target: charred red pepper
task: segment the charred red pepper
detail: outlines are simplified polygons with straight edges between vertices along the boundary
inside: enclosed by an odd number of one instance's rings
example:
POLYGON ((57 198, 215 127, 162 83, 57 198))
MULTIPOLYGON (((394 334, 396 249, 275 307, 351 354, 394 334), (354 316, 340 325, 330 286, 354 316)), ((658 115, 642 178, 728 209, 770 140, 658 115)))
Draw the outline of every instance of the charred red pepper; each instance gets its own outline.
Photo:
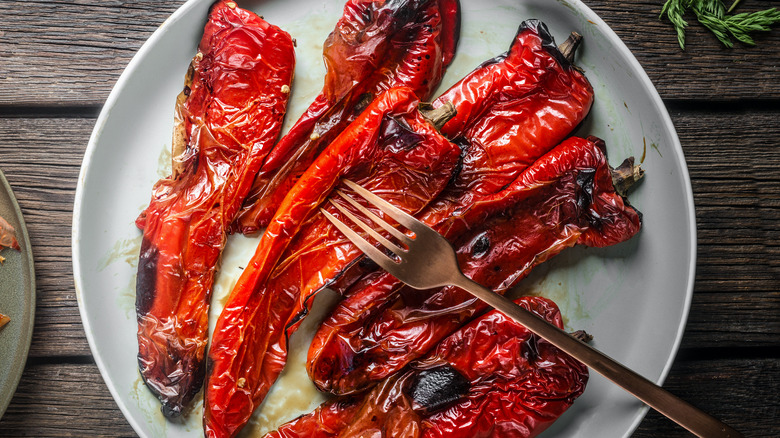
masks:
MULTIPOLYGON (((442 194, 417 217, 452 240, 463 231, 463 227, 452 228, 452 222, 458 220, 458 211, 499 190, 514 180, 520 172, 558 144, 586 117, 593 100, 593 90, 584 75, 572 65, 571 60, 580 40, 572 37, 558 49, 545 25, 536 19, 521 23, 509 51, 486 62, 452 87, 434 102, 435 108, 450 102, 457 112, 454 118, 444 125, 442 132, 463 148, 463 160, 458 173, 442 194)), ((331 288, 342 292, 363 275, 371 271, 371 266, 363 263, 354 266, 331 288)))
POLYGON ((292 39, 287 33, 229 2, 219 2, 212 7, 199 48, 186 76, 184 89, 177 99, 172 175, 156 183, 146 215, 139 220, 144 229, 137 278, 138 359, 141 374, 147 385, 160 400, 165 416, 177 416, 198 391, 204 379, 208 308, 216 266, 225 242, 227 228, 233 220, 263 160, 280 133, 294 67, 294 52, 292 39))
MULTIPOLYGON (((285 438, 308 437, 327 438, 364 436, 413 438, 420 437, 534 437, 551 425, 583 392, 588 379, 588 372, 585 366, 497 311, 493 311, 470 323, 439 343, 435 349, 423 359, 412 364, 406 371, 386 379, 364 397, 340 399, 323 404, 312 413, 301 417, 268 434, 265 438, 285 438)), ((515 302, 562 329, 561 313, 552 301, 537 297, 523 297, 515 302)))
MULTIPOLYGON (((460 212, 454 226, 468 225, 472 228, 453 242, 457 250, 459 263, 465 274, 479 283, 502 293, 526 276, 533 267, 573 245, 606 246, 626 240, 639 231, 640 215, 615 191, 603 141, 594 138, 584 139, 574 137, 569 139, 533 164, 505 189, 476 203, 460 212)), ((309 373, 319 388, 338 394, 354 393, 380 381, 431 349, 436 343, 484 308, 484 304, 461 289, 450 287, 427 291, 417 291, 402 286, 389 274, 377 273, 361 279, 323 323, 312 343, 309 355, 309 373)))
POLYGON ((459 33, 459 0, 348 0, 342 17, 324 44, 324 58, 327 70, 324 88, 308 109, 274 149, 263 165, 233 228, 244 233, 252 233, 267 225, 281 201, 300 176, 328 144, 344 129, 383 91, 396 86, 410 87, 424 101, 440 81, 446 67, 452 60, 459 33))
MULTIPOLYGON (((511 183, 523 170, 565 138, 587 115, 593 100, 592 88, 586 78, 570 62, 577 44, 569 45, 561 54, 544 24, 534 19, 521 24, 509 51, 483 64, 436 100, 435 105, 441 105, 446 101, 452 102, 458 113, 441 129, 464 148, 464 158, 461 169, 442 194, 417 217, 453 241, 472 224, 463 220, 462 211, 511 183)), ((388 274, 373 274, 361 283, 372 287, 363 292, 381 301, 360 303, 365 317, 373 311, 372 306, 383 300, 401 287, 401 283, 388 274)), ((310 354, 310 370, 313 380, 326 389, 333 390, 326 382, 330 380, 329 372, 338 373, 337 367, 330 371, 320 363, 320 351, 316 339, 310 354)), ((357 264, 353 271, 346 274, 333 288, 343 291, 362 274, 357 264)), ((340 331, 339 324, 332 320, 320 329, 318 337, 323 342, 340 331)), ((349 299, 334 312, 350 304, 349 299)), ((322 362, 336 361, 322 357, 322 362)), ((358 284, 353 291, 364 287, 358 284)))
MULTIPOLYGON (((307 312, 314 294, 334 281, 347 266, 359 259, 362 253, 335 228, 318 210, 323 208, 343 220, 348 220, 326 200, 335 189, 349 191, 340 182, 341 178, 348 178, 363 185, 408 212, 417 213, 444 188, 458 161, 460 149, 445 139, 417 110, 419 101, 410 88, 393 88, 382 94, 345 130, 337 137, 302 176, 287 195, 262 237, 255 254, 235 286, 217 323, 210 346, 208 381, 206 386, 204 427, 208 437, 233 437, 248 420, 284 367, 287 354, 287 339, 298 326, 307 312)), ((341 203, 347 208, 361 214, 346 203, 341 203)))

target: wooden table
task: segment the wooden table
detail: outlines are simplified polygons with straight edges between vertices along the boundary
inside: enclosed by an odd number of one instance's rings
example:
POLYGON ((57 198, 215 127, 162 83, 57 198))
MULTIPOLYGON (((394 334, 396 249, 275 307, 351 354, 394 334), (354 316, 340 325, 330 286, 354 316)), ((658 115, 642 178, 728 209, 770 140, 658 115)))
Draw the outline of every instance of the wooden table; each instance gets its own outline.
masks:
MULTIPOLYGON (((724 48, 695 22, 689 27, 687 51, 680 51, 671 25, 658 20, 662 0, 589 0, 585 1, 618 33, 642 64, 665 101, 680 136, 693 183, 699 239, 695 294, 682 346, 665 387, 752 437, 780 436, 780 148, 780 29, 757 37, 758 47, 724 48)), ((183 2, 179 0, 57 0, 39 1, 3 0, 0 4, 0 165, 16 194, 27 221, 34 252, 38 283, 35 331, 25 372, 13 401, 0 422, 0 436, 135 436, 111 397, 92 359, 77 309, 71 265, 71 214, 78 172, 88 139, 102 104, 129 59, 160 23, 183 2)), ((689 436, 680 428, 651 411, 633 436, 637 437, 689 436)), ((770 0, 744 0, 742 10, 763 9, 777 4, 770 0)))

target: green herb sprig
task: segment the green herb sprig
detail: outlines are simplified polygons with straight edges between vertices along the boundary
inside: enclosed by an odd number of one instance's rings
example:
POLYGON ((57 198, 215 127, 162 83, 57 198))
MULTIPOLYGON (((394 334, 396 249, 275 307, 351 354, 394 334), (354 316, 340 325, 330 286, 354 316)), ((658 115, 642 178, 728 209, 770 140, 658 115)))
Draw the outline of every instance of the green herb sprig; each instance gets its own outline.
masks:
POLYGON ((680 47, 684 50, 685 42, 685 30, 689 23, 683 17, 688 10, 692 10, 698 21, 708 29, 727 47, 733 47, 732 37, 737 40, 749 45, 756 45, 750 33, 762 31, 769 31, 771 26, 780 22, 780 10, 773 8, 761 11, 731 15, 729 14, 741 0, 736 0, 727 11, 722 0, 667 0, 662 9, 660 17, 666 16, 676 30, 680 47))

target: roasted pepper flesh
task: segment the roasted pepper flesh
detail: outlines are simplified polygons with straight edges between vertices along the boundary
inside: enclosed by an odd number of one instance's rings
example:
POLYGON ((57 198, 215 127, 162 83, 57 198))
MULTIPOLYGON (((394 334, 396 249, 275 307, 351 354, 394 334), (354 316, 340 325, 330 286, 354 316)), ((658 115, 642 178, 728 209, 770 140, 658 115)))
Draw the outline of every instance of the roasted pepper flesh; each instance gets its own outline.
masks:
POLYGON ((256 232, 267 225, 281 201, 300 176, 328 144, 344 129, 383 91, 396 86, 410 87, 422 100, 427 99, 440 81, 446 67, 452 60, 459 33, 459 0, 377 0, 371 1, 349 0, 345 6, 343 15, 324 44, 324 58, 327 70, 324 89, 307 110, 273 150, 262 167, 234 226, 235 230, 248 234, 256 232))
MULTIPOLYGON (((533 267, 573 245, 606 246, 626 240, 640 231, 640 215, 615 192, 603 142, 594 138, 584 139, 573 137, 565 141, 526 170, 506 189, 478 202, 461 213, 461 221, 474 227, 454 241, 460 266, 465 274, 479 283, 502 293, 526 276, 533 267)), ((319 388, 338 394, 348 394, 364 390, 427 352, 440 340, 485 308, 484 304, 459 288, 449 287, 427 291, 418 291, 402 286, 389 274, 377 273, 360 280, 323 323, 311 345, 308 363, 310 375, 319 388)))
MULTIPOLYGON (((326 438, 367 436, 376 437, 534 437, 551 425, 583 392, 588 379, 588 372, 585 366, 497 311, 492 311, 467 325, 440 342, 430 353, 401 372, 384 380, 363 397, 350 397, 327 402, 314 411, 282 426, 265 438, 285 438, 308 437, 326 438)), ((523 297, 515 302, 562 329, 560 311, 552 301, 538 297, 523 297)))
POLYGON ((302 321, 315 293, 327 286, 349 265, 359 259, 362 253, 337 230, 318 210, 322 207, 338 218, 349 220, 325 201, 335 189, 348 191, 339 181, 348 177, 410 213, 417 213, 445 187, 459 158, 459 148, 442 137, 417 109, 419 101, 410 88, 393 88, 381 95, 322 153, 287 195, 262 237, 255 254, 235 286, 216 325, 209 354, 210 364, 205 396, 205 430, 208 437, 233 436, 248 420, 284 367, 287 354, 287 339, 302 321))
MULTIPOLYGON (((456 116, 443 126, 442 132, 463 148, 463 159, 457 175, 441 195, 417 217, 452 240, 463 231, 465 224, 459 221, 459 211, 480 199, 499 190, 514 180, 520 172, 563 140, 587 116, 593 100, 593 90, 586 78, 557 48, 545 25, 537 20, 529 20, 521 23, 509 51, 486 62, 452 87, 434 102, 434 107, 440 107, 449 101, 456 110, 456 116)), ((331 287, 341 293, 363 275, 371 271, 371 265, 357 264, 331 287)), ((573 57, 573 51, 567 54, 573 57)))
MULTIPOLYGON (((511 183, 525 169, 569 134, 587 115, 593 100, 592 88, 586 78, 558 50, 546 27, 536 19, 522 23, 508 52, 484 63, 434 102, 434 106, 452 102, 458 113, 441 129, 464 148, 464 159, 457 175, 439 197, 417 217, 453 241, 470 227, 476 226, 463 218, 463 212, 511 183)), ((401 283, 387 273, 368 275, 353 291, 364 289, 361 304, 365 314, 401 287, 401 283)), ((332 370, 321 364, 332 359, 316 359, 320 354, 316 339, 310 354, 310 374, 321 388, 338 393, 342 390, 327 385, 332 376, 325 376, 328 372, 339 373, 337 367, 332 370), (324 371, 315 371, 321 365, 324 371)), ((344 291, 366 270, 355 264, 351 272, 346 273, 332 288, 344 291)), ((337 342, 336 320, 329 320, 335 326, 325 324, 317 336, 324 342, 337 342)), ((345 309, 348 300, 334 309, 334 314, 342 310, 349 316, 354 309, 345 309)), ((489 204, 479 204, 478 210, 489 204)))
POLYGON ((147 385, 160 400, 165 416, 178 416, 200 388, 205 374, 205 354, 209 300, 217 264, 226 239, 226 231, 241 205, 264 158, 279 135, 289 93, 283 92, 283 87, 290 87, 294 67, 293 41, 287 33, 229 2, 218 2, 212 7, 197 54, 190 65, 184 89, 177 99, 173 151, 172 175, 155 183, 150 205, 138 222, 144 228, 137 278, 138 359, 141 374, 147 385))

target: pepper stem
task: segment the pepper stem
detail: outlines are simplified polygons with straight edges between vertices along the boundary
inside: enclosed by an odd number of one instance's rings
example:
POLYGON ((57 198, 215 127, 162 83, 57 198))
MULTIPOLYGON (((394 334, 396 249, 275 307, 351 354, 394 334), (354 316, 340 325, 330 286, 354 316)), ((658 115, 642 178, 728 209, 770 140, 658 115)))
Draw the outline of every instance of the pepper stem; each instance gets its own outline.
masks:
POLYGON ((557 47, 558 49, 564 57, 566 59, 571 63, 573 63, 576 50, 577 50, 583 39, 582 35, 576 32, 571 32, 567 40, 557 47))
POLYGON ((611 170, 613 185, 618 194, 625 197, 630 188, 632 188, 644 175, 644 170, 639 166, 634 164, 634 157, 630 157, 625 159, 621 165, 616 168, 611 168, 611 170))
POLYGON ((438 108, 433 108, 432 104, 428 103, 420 103, 419 108, 423 116, 438 130, 440 130, 446 122, 453 118, 458 113, 451 102, 446 102, 438 108))

